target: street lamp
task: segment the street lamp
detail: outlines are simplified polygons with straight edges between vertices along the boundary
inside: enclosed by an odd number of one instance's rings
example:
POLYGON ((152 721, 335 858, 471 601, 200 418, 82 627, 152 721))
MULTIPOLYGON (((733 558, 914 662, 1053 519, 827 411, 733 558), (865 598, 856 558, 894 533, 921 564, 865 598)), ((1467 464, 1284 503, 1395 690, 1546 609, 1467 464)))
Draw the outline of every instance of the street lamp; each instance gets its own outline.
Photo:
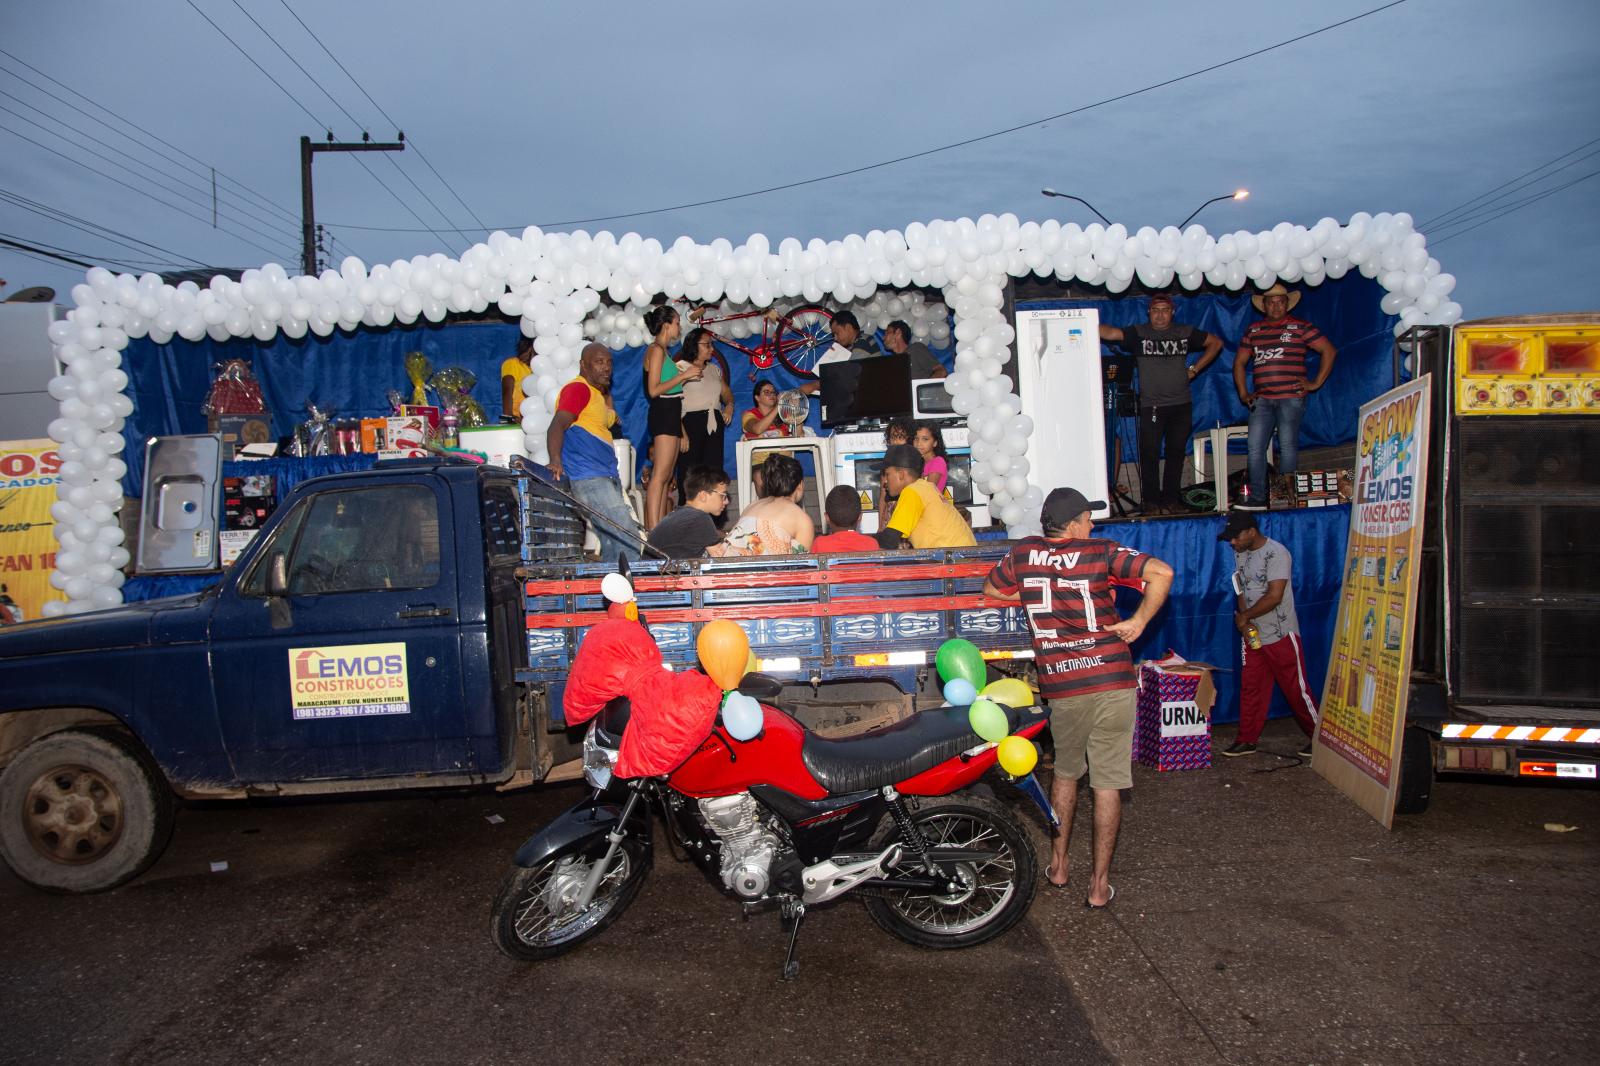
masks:
POLYGON ((1085 206, 1108 226, 1112 225, 1109 220, 1089 203, 1081 198, 1073 195, 1061 193, 1049 187, 1041 189, 1041 193, 1048 197, 1064 198, 1075 201, 1085 206))
POLYGON ((1213 198, 1204 202, 1181 223, 1179 224, 1178 229, 1182 230, 1206 207, 1213 203, 1228 200, 1241 201, 1249 197, 1249 190, 1241 188, 1229 194, 1213 198))

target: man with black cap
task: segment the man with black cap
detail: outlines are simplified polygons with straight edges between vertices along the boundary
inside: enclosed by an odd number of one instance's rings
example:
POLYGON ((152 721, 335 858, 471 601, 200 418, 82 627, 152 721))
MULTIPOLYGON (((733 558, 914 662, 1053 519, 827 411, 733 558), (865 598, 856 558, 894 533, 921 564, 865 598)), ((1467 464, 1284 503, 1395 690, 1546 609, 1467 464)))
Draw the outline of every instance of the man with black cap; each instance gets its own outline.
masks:
POLYGON ((1284 694, 1293 714, 1308 736, 1296 752, 1309 758, 1320 712, 1309 686, 1291 586, 1292 556, 1283 544, 1262 534, 1254 514, 1232 510, 1218 539, 1228 542, 1235 552, 1236 564, 1232 579, 1236 598, 1235 625, 1243 639, 1243 665, 1240 678, 1239 724, 1236 742, 1221 753, 1231 757, 1253 754, 1267 718, 1274 683, 1284 694))
POLYGON ((883 549, 897 549, 907 544, 916 549, 972 546, 976 544, 971 528, 954 506, 931 482, 922 480, 923 458, 911 445, 898 444, 888 447, 883 461, 884 483, 888 496, 898 498, 888 523, 876 536, 883 549))
POLYGON ((1052 800, 1061 822, 1045 877, 1058 888, 1068 884, 1068 849, 1079 779, 1087 772, 1094 799, 1092 867, 1085 903, 1092 909, 1109 905, 1116 894, 1108 875, 1120 825, 1121 790, 1132 786, 1132 745, 1136 708, 1136 678, 1129 644, 1137 639, 1166 599, 1175 574, 1168 563, 1105 539, 1091 539, 1092 511, 1107 507, 1071 488, 1057 488, 1046 497, 1041 515, 1044 536, 1021 539, 987 576, 983 592, 989 597, 1023 604, 1030 627, 1040 690, 1049 703, 1056 756, 1052 800), (1124 621, 1116 611, 1113 587, 1118 584, 1144 588, 1143 599, 1134 614, 1124 621))

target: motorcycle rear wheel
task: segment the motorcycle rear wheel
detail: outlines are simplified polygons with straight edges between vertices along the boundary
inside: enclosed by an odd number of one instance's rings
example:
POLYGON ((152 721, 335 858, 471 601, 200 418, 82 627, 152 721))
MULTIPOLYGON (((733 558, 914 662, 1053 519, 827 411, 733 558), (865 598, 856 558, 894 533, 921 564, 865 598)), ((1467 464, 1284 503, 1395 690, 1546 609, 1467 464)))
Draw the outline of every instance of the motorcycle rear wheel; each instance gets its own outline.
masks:
POLYGON ((499 949, 509 957, 522 961, 536 961, 556 957, 599 935, 631 904, 641 888, 651 862, 650 848, 631 838, 623 841, 588 908, 580 912, 569 905, 593 865, 603 858, 607 842, 602 838, 589 854, 567 853, 549 858, 530 868, 514 867, 501 886, 492 908, 492 932, 499 949))
MULTIPOLYGON (((881 928, 908 943, 933 950, 973 947, 1002 935, 1025 916, 1035 893, 1038 873, 1034 848, 1014 816, 998 801, 970 794, 923 800, 911 819, 932 848, 982 849, 994 853, 986 861, 957 863, 957 871, 969 884, 964 891, 949 895, 905 889, 883 889, 865 899, 868 912, 881 928)), ((900 837, 898 829, 890 819, 874 838, 873 848, 882 848, 900 837)), ((915 851, 906 847, 898 869, 910 876, 920 861, 915 851)))

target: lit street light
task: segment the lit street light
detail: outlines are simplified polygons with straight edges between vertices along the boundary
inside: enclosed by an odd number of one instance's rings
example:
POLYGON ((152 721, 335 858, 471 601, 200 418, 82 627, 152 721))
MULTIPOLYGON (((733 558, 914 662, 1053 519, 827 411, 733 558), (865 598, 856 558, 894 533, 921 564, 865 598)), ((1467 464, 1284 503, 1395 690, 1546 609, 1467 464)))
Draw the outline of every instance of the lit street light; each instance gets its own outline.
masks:
POLYGON ((1225 200, 1241 201, 1249 197, 1249 190, 1241 188, 1230 194, 1216 197, 1204 202, 1181 223, 1179 224, 1178 229, 1182 230, 1204 209, 1211 204, 1225 200))

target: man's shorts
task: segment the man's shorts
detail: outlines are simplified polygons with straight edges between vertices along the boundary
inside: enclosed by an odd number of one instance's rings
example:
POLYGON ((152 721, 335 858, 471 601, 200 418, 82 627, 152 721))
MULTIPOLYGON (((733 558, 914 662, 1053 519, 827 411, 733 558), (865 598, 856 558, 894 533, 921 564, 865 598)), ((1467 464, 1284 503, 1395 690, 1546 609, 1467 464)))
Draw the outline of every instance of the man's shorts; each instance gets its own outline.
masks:
POLYGON ((1136 712, 1136 689, 1127 688, 1048 700, 1051 711, 1051 728, 1055 745, 1055 775, 1059 778, 1074 780, 1081 778, 1087 769, 1091 788, 1118 790, 1132 787, 1131 761, 1136 712))

